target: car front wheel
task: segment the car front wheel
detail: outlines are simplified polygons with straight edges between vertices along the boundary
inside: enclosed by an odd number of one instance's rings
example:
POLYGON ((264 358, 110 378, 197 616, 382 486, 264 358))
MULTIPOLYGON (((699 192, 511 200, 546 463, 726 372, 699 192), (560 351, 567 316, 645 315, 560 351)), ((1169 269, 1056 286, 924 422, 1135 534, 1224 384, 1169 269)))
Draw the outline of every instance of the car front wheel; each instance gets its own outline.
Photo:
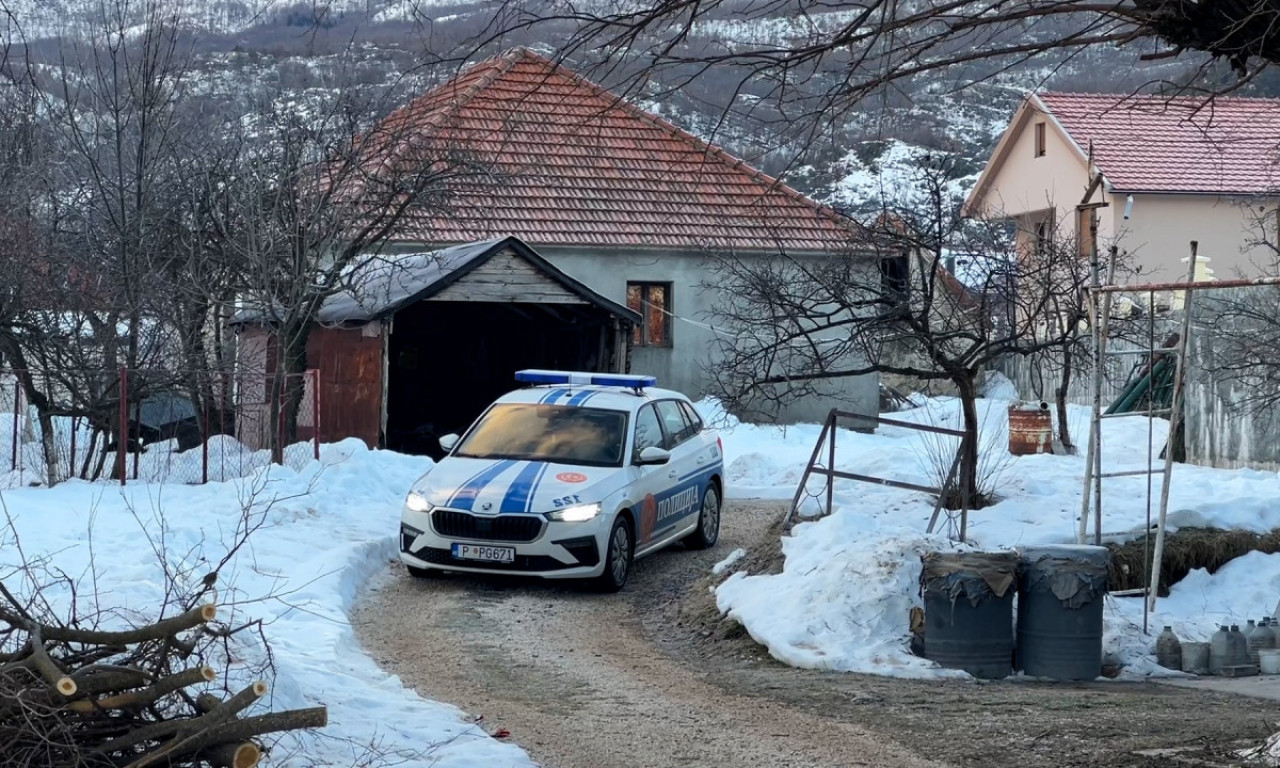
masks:
POLYGON ((717 541, 720 528, 721 502, 717 489, 714 484, 709 484, 704 494, 698 520, 697 528, 685 538, 686 545, 693 549, 706 549, 712 547, 717 541))
POLYGON ((599 591, 611 593, 620 591, 625 585, 630 573, 633 555, 633 546, 631 528, 626 517, 619 515, 612 526, 606 545, 606 557, 604 569, 601 575, 594 580, 594 585, 599 591))

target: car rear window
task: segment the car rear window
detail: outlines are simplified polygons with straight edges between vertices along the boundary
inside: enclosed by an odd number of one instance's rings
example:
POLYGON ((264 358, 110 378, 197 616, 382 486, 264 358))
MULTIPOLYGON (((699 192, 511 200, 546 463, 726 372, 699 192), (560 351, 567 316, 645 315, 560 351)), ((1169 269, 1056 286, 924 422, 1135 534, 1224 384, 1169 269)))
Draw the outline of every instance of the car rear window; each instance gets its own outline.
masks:
POLYGON ((622 466, 628 413, 614 410, 559 405, 504 403, 494 405, 466 436, 453 455, 471 458, 533 460, 592 466, 622 466))

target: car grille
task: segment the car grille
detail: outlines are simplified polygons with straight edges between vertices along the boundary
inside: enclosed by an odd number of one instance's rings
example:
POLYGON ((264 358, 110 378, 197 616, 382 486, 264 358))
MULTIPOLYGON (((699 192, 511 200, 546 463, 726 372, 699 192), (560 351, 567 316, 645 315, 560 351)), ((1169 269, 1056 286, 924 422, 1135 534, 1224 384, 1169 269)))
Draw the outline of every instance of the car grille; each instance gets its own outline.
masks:
POLYGON ((517 555, 514 562, 509 563, 487 562, 454 558, 449 550, 429 547, 424 547, 410 554, 428 563, 445 566, 454 566, 491 571, 551 571, 579 567, 580 564, 572 564, 564 563, 549 556, 535 556, 517 555))
POLYGON ((543 518, 523 515, 501 515, 489 517, 476 516, 465 512, 445 509, 436 509, 431 516, 432 524, 437 534, 444 537, 491 541, 528 542, 536 539, 541 533, 544 523, 543 518))

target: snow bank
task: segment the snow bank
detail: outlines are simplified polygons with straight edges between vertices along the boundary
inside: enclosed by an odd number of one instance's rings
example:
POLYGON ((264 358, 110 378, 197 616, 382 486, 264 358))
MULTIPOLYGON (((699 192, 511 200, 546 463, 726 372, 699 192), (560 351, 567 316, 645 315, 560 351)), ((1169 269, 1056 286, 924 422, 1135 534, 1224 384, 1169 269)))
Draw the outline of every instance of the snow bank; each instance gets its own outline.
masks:
MULTIPOLYGON (((716 589, 717 605, 781 661, 798 666, 922 678, 955 675, 908 653, 907 615, 918 600, 919 554, 950 545, 945 536, 924 534, 934 503, 926 494, 849 481, 836 481, 833 515, 799 524, 783 542, 784 568, 776 575, 734 574, 716 589)), ((1084 456, 1008 456, 1007 400, 980 400, 986 473, 998 478, 999 502, 969 516, 969 543, 983 550, 1074 542, 1081 502, 1084 456)), ((1280 594, 1280 555, 1250 554, 1211 574, 1196 571, 1177 585, 1150 621, 1155 630, 1168 623, 1186 639, 1206 639, 1218 622, 1240 623, 1272 611, 1280 594)), ((1278 473, 1175 465, 1170 491, 1169 528, 1210 527, 1264 532, 1280 527, 1280 480, 1278 473)), ((820 430, 818 425, 775 427, 740 424, 721 418, 729 496, 791 499, 820 430)), ((950 457, 957 440, 885 426, 872 435, 842 430, 837 435, 837 468, 925 485, 938 485, 935 456, 950 457)), ((1153 637, 1143 636, 1141 599, 1107 599, 1103 652, 1126 666, 1126 675, 1170 674, 1154 664, 1153 637)), ((1107 419, 1102 428, 1107 472, 1145 468, 1149 449, 1157 458, 1166 437, 1167 423, 1156 419, 1149 437, 1146 418, 1107 419)), ((1146 476, 1106 479, 1103 530, 1108 542, 1141 538, 1147 525, 1146 476)), ((943 397, 891 417, 917 423, 958 427, 958 400, 943 397)), ((822 480, 811 481, 801 511, 817 512, 825 502, 822 480)), ((1068 416, 1077 440, 1084 440, 1089 409, 1073 405, 1068 416)), ((717 404, 705 401, 698 406, 710 421, 720 413, 717 404)), ((1158 507, 1160 477, 1152 479, 1153 515, 1158 507)))
MULTIPOLYGON (((138 483, 123 487, 73 481, 48 489, 24 488, 0 493, 13 529, 0 529, 0 579, 29 591, 30 585, 7 575, 20 559, 14 532, 28 558, 42 558, 77 581, 79 610, 106 610, 105 627, 120 627, 152 618, 164 595, 165 575, 151 548, 159 549, 184 585, 194 583, 222 559, 245 526, 260 526, 223 569, 219 583, 220 618, 234 626, 261 619, 275 665, 272 693, 257 712, 323 704, 329 707, 329 727, 316 733, 286 735, 272 762, 289 766, 364 764, 361 756, 375 746, 395 763, 472 768, 533 765, 519 748, 491 739, 454 707, 422 699, 381 670, 358 646, 347 614, 365 582, 395 557, 400 505, 407 488, 430 466, 430 460, 368 450, 360 441, 350 440, 323 447, 321 460, 302 463, 299 469, 264 467, 242 479, 199 486, 138 483)), ((214 659, 210 662, 232 673, 232 686, 254 679, 268 657, 254 633, 240 633, 230 650, 234 659, 214 659)), ((61 583, 44 593, 63 616, 70 610, 71 591, 61 583)))
MULTIPOLYGON (((126 476, 131 481, 195 484, 205 480, 221 481, 247 477, 271 465, 270 450, 254 450, 230 436, 216 435, 209 438, 207 445, 180 451, 175 439, 146 444, 144 452, 126 454, 126 476)), ((34 408, 22 413, 0 412, 0 489, 45 484, 47 473, 34 408)), ((75 475, 87 460, 91 469, 103 454, 103 441, 92 444, 93 435, 85 420, 77 420, 73 435, 73 420, 57 416, 53 421, 58 457, 65 476, 67 466, 76 467, 75 475)), ((309 441, 285 447, 284 464, 297 470, 314 460, 314 447, 309 441)), ((102 478, 108 478, 112 473, 117 456, 114 450, 106 454, 102 478)))
POLYGON ((965 676, 963 672, 938 669, 935 664, 906 652, 904 627, 917 590, 921 554, 934 549, 952 549, 952 545, 943 536, 921 536, 919 532, 900 529, 867 535, 854 516, 838 514, 817 523, 802 524, 782 543, 786 561, 783 573, 771 576, 733 575, 716 590, 719 609, 742 624, 756 641, 766 646, 776 659, 803 668, 849 671, 872 671, 882 675, 915 677, 941 675, 965 676))

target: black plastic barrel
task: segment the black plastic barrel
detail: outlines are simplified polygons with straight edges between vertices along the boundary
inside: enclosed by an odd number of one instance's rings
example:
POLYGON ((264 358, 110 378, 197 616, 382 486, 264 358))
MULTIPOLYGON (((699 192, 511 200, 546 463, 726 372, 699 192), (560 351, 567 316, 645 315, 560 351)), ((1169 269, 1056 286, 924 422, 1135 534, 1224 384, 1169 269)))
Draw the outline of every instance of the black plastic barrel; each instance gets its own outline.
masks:
POLYGON ((1010 675, 1014 648, 1012 607, 1017 575, 1018 554, 1013 552, 950 552, 946 553, 928 553, 922 557, 921 583, 925 614, 925 657, 945 667, 963 670, 978 678, 997 679, 1010 675))
POLYGON ((1062 680, 1092 680, 1101 674, 1102 654, 1103 608, 1108 585, 1109 550, 1104 547, 1077 545, 1024 547, 1019 568, 1016 667, 1027 675, 1062 680))

